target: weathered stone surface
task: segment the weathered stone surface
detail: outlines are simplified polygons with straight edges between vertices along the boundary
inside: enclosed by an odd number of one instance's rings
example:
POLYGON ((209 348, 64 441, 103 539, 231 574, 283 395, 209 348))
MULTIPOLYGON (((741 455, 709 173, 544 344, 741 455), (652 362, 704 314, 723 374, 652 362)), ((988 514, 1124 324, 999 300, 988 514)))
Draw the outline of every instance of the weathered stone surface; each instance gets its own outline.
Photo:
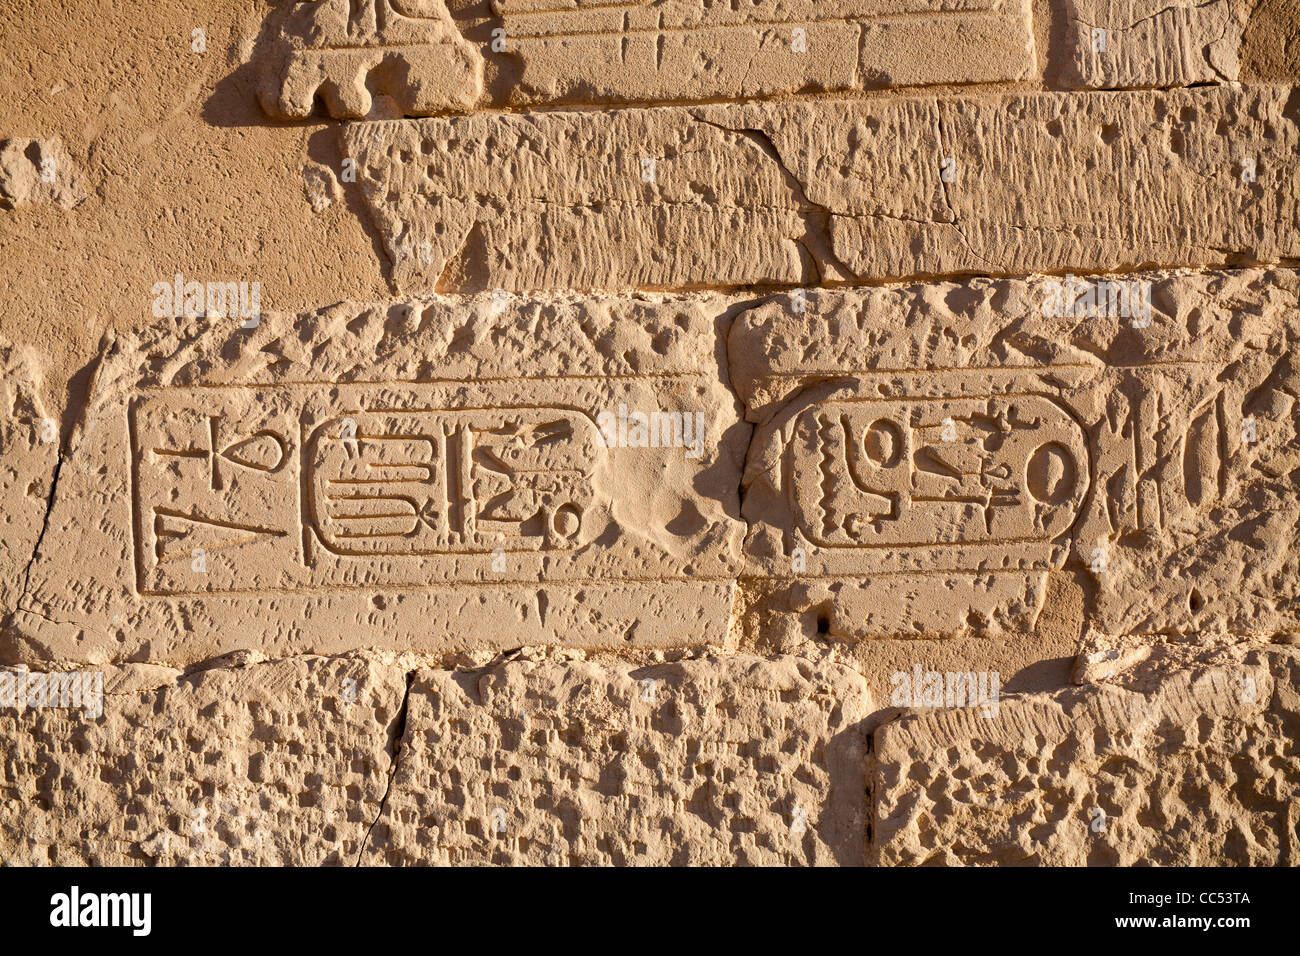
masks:
MULTIPOLYGON (((1038 95, 992 101, 942 100, 937 105, 937 156, 953 158, 953 182, 945 183, 922 165, 904 183, 891 176, 866 195, 851 177, 826 186, 851 197, 831 224, 834 251, 850 272, 862 277, 943 273, 1016 274, 1037 271, 1118 271, 1143 265, 1194 266, 1290 260, 1300 251, 1297 168, 1291 159, 1300 147, 1300 129, 1285 88, 1194 90, 1038 95), (1247 178, 1243 161, 1254 160, 1247 178), (909 217, 930 221, 919 228, 909 217), (888 194, 890 207, 879 209, 888 194)), ((864 142, 857 156, 878 177, 864 142)), ((899 131, 876 134, 879 142, 899 142, 899 131)), ((820 192, 808 198, 826 204, 820 192)))
MULTIPOLYGON (((357 657, 313 658, 219 666, 187 674, 152 665, 129 665, 102 673, 102 708, 55 707, 47 701, 22 707, 0 706, 0 737, 5 740, 0 766, 0 857, 6 865, 353 865, 376 818, 390 778, 392 752, 407 679, 402 669, 357 657)), ((45 677, 19 671, 0 671, 0 688, 11 674, 39 685, 45 677)))
POLYGON ((1300 137, 1287 89, 1214 89, 741 105, 496 115, 345 125, 343 154, 356 159, 359 183, 399 287, 418 289, 686 289, 937 275, 1122 270, 1137 266, 1213 266, 1241 261, 1274 262, 1300 257, 1295 157, 1300 137))
POLYGON ((1112 681, 1044 694, 1002 698, 995 717, 974 708, 911 713, 880 727, 874 734, 873 862, 883 865, 1298 865, 1300 859, 1300 760, 1294 743, 1300 728, 1300 655, 1292 648, 1251 646, 1222 640, 1213 646, 1161 646, 1112 681))
POLYGON ((1069 565, 1091 575, 1088 620, 1105 634, 1194 633, 1211 628, 1267 636, 1300 626, 1300 553, 1296 552, 1299 374, 1294 359, 1300 289, 1293 273, 1252 271, 1174 276, 1127 275, 1101 280, 984 280, 779 297, 740 314, 729 335, 730 376, 756 428, 745 470, 746 575, 785 578, 791 610, 817 617, 822 632, 845 638, 950 636, 967 629, 1028 629, 1041 608, 1047 570, 1069 565))
POLYGON ((1169 87, 1205 83, 1238 81, 1240 66, 1238 56, 1244 23, 1231 0, 1214 0, 1198 3, 1191 0, 1170 3, 1165 0, 1066 0, 1064 12, 1068 25, 1067 43, 1071 54, 1068 77, 1081 86, 1095 88, 1169 87))
POLYGON ((305 196, 314 213, 322 213, 343 196, 341 187, 333 171, 327 167, 316 163, 308 163, 303 170, 304 188, 305 196))
POLYGON ((311 0, 293 3, 271 51, 266 56, 259 98, 267 114, 278 119, 300 119, 310 115, 319 96, 332 117, 363 118, 377 111, 384 115, 419 115, 468 109, 480 98, 483 82, 483 58, 477 47, 465 41, 449 15, 444 0, 311 0))
POLYGON ((1251 8, 1244 31, 1241 48, 1243 78, 1252 81, 1293 83, 1300 78, 1300 0, 1262 0, 1251 8))
POLYGON ((720 377, 720 338, 701 303, 623 299, 522 301, 488 296, 368 306, 342 305, 304 316, 270 315, 248 330, 235 317, 172 321, 106 343, 87 411, 71 441, 50 520, 14 622, 20 631, 9 652, 22 660, 191 662, 244 647, 281 655, 372 647, 441 651, 558 643, 595 647, 667 646, 726 641, 741 544, 737 490, 748 431, 720 377))
POLYGON ((589 112, 477 116, 460 119, 357 124, 344 127, 344 153, 357 160, 358 178, 399 286, 434 288, 440 291, 545 288, 615 289, 798 282, 816 267, 800 238, 806 230, 797 184, 752 141, 677 110, 626 110, 608 114, 589 112))
POLYGON ((114 4, 6 3, 0 51, 0 863, 320 864, 1181 863, 1300 863, 1297 779, 1300 479, 1300 0, 285 0, 114 4), (104 716, 63 699, 74 675, 104 673, 104 716), (1101 291, 1100 309, 1043 313, 1065 285, 1101 291), (23 705, 5 702, 17 666, 32 668, 23 705))
POLYGON ((611 4, 581 0, 565 3, 531 0, 492 0, 505 30, 506 53, 520 61, 519 85, 509 93, 511 101, 530 104, 684 101, 896 86, 982 83, 1025 79, 1035 66, 1028 3, 1018 0, 852 0, 829 9, 810 0, 779 0, 740 7, 689 0, 611 4))
POLYGON ((66 209, 73 209, 88 197, 89 189, 85 178, 59 139, 17 139, 0 140, 0 208, 11 209, 23 204, 37 202, 52 202, 66 209))
POLYGON ((414 676, 394 782, 363 859, 367 863, 590 865, 862 864, 865 852, 865 735, 859 723, 873 709, 862 676, 834 662, 736 655, 641 666, 572 660, 515 660, 494 666, 479 676, 425 670, 414 676))
POLYGON ((674 102, 894 87, 1007 82, 1026 79, 1036 66, 1028 0, 853 0, 830 11, 809 0, 789 0, 728 6, 693 0, 637 0, 621 4, 582 0, 561 3, 493 0, 483 49, 463 36, 471 21, 453 21, 443 0, 315 0, 291 6, 261 64, 261 103, 270 117, 283 120, 309 116, 319 95, 333 117, 425 116, 491 106, 674 102), (485 87, 485 59, 497 81, 485 87))
POLYGON ((45 522, 59 450, 58 424, 47 417, 40 391, 40 376, 29 350, 15 346, 0 338, 0 623, 15 606, 45 522))

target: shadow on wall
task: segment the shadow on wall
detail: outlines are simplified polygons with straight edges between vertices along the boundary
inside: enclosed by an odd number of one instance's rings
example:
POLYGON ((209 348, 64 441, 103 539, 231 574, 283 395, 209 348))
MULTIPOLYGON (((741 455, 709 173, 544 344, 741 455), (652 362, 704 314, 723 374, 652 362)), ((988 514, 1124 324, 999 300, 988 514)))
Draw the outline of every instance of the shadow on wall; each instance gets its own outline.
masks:
POLYGON ((259 83, 264 82, 271 60, 282 53, 279 42, 293 3, 278 3, 272 7, 260 29, 249 60, 241 64, 231 73, 216 83, 212 93, 204 103, 201 114, 204 121, 218 128, 230 128, 267 125, 271 122, 259 104, 257 95, 259 83))
POLYGON ((242 126, 347 119, 391 119, 463 112, 480 105, 486 87, 491 102, 505 101, 518 82, 518 68, 511 57, 484 55, 491 47, 493 27, 501 24, 485 3, 457 4, 455 20, 443 0, 371 0, 350 4, 344 0, 314 0, 310 2, 278 2, 270 8, 247 60, 217 84, 203 111, 204 120, 216 126, 242 126))

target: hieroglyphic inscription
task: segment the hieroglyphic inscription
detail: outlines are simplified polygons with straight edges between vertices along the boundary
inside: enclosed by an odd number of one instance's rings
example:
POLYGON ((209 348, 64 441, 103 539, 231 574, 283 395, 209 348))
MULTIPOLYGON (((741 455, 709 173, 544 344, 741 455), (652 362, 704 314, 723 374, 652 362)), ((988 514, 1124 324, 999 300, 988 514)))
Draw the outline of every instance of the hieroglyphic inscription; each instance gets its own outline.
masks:
POLYGON ((284 517, 295 505, 297 496, 293 410, 286 394, 260 393, 250 403, 244 389, 231 392, 199 391, 144 399, 133 404, 130 415, 137 552, 137 574, 142 591, 194 590, 196 573, 190 567, 197 553, 214 558, 198 579, 209 587, 236 586, 236 562, 215 559, 226 552, 260 556, 269 551, 285 552, 293 546, 293 527, 284 517))
POLYGON ((1073 523, 1088 484, 1088 457, 1082 429, 1051 397, 1034 395, 993 395, 977 398, 949 399, 827 401, 800 414, 788 454, 796 522, 803 535, 819 548, 926 548, 954 544, 1037 544, 1051 541, 1073 523))
POLYGON ((795 417, 793 435, 782 443, 794 531, 816 549, 923 549, 942 566, 934 546, 955 546, 974 556, 980 546, 1009 545, 1020 563, 1074 528, 1096 537, 1159 530, 1190 508, 1214 503, 1225 488, 1224 449, 1228 439, 1222 389, 1213 382, 1216 365, 1188 361, 1152 367, 1118 368, 1114 390, 1105 395, 1105 416, 1090 439, 1077 415, 1097 400, 1097 382, 1078 365, 1049 366, 1035 371, 1002 368, 946 371, 939 386, 922 387, 900 399, 861 397, 888 388, 889 377, 916 377, 916 370, 863 373, 846 398, 833 397, 810 406, 795 417), (1016 393, 1016 387, 1043 388, 1046 380, 1074 379, 1075 387, 1058 395, 1016 393), (959 384, 978 390, 981 382, 996 383, 1009 391, 972 397, 959 384), (1093 475, 1102 493, 1090 495, 1093 475))
MULTIPOLYGON (((807 314, 771 303, 749 311, 732 330, 731 354, 746 356, 732 374, 757 426, 746 469, 744 506, 752 573, 791 581, 791 602, 832 616, 831 630, 856 637, 956 633, 973 621, 1030 623, 1041 604, 1044 573, 1067 566, 1095 581, 1093 622, 1107 632, 1170 631, 1216 626, 1245 631, 1295 619, 1294 603, 1272 596, 1265 585, 1291 558, 1290 543, 1264 542, 1293 519, 1288 465, 1296 437, 1283 347, 1272 355, 1243 343, 1277 340, 1276 317, 1237 332, 1229 322, 1204 322, 1180 303, 1198 300, 1196 282, 1164 279, 1157 297, 1168 311, 1140 321, 1117 315, 1051 317, 1041 312, 1041 285, 1000 281, 985 292, 954 293, 952 300, 1008 303, 1017 319, 912 313, 913 290, 820 295, 800 301, 807 314)), ((918 287, 914 295, 934 305, 935 290, 918 287)))
POLYGON ((303 315, 267 313, 255 329, 209 320, 167 322, 116 342, 103 356, 86 424, 73 438, 14 626, 48 660, 117 660, 142 655, 189 663, 250 646, 278 656, 371 647, 443 654, 481 646, 657 647, 725 641, 744 546, 737 491, 748 431, 720 374, 716 318, 698 299, 618 298, 523 300, 493 296, 344 304, 303 315))
POLYGON ((438 579, 481 580, 503 577, 499 557, 508 554, 529 557, 524 573, 570 577, 593 574, 593 542, 613 524, 609 455, 617 453, 653 466, 646 455, 686 460, 681 448, 607 450, 590 411, 574 405, 523 404, 524 385, 486 389, 462 404, 446 401, 448 388, 399 385, 343 389, 304 386, 153 390, 140 393, 130 405, 137 576, 143 594, 397 584, 417 587, 435 568, 438 579))
POLYGON ((473 553, 572 547, 593 497, 591 475, 600 454, 594 422, 582 413, 558 409, 436 410, 417 413, 369 413, 327 422, 314 430, 307 447, 310 495, 305 520, 323 547, 341 555, 473 553))
POLYGON ((349 119, 431 115, 483 107, 577 103, 681 102, 833 90, 1003 82, 1026 78, 1034 68, 1034 48, 1027 0, 853 0, 832 10, 810 0, 761 0, 729 5, 702 0, 491 0, 491 20, 475 24, 490 38, 483 51, 465 38, 466 21, 453 21, 443 0, 316 0, 293 5, 277 35, 260 96, 266 113, 281 120, 309 116, 319 96, 332 116, 349 119), (496 63, 491 89, 485 89, 484 56, 496 63), (390 98, 391 104, 377 104, 375 94, 390 98))
POLYGON ((854 0, 831 8, 808 0, 756 0, 741 7, 702 0, 568 0, 491 0, 504 25, 507 53, 517 56, 523 65, 514 99, 532 103, 555 101, 682 101, 803 91, 1006 81, 1025 77, 1033 65, 1028 6, 1020 0, 854 0), (915 56, 921 45, 945 50, 942 56, 915 56))

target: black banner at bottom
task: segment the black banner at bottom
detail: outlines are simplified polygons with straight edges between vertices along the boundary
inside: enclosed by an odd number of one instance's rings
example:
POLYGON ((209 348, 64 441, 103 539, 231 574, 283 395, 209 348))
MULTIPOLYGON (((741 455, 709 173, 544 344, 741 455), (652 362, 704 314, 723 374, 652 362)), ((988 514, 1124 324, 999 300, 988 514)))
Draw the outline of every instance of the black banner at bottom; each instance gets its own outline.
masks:
POLYGON ((1275 934, 1292 924, 1299 881, 1293 869, 938 869, 823 871, 765 870, 644 870, 624 873, 571 870, 182 869, 168 870, 0 868, 0 896, 14 940, 34 935, 83 943, 98 939, 124 944, 166 942, 341 944, 373 942, 393 932, 398 940, 432 925, 488 933, 494 946, 514 939, 535 944, 549 937, 673 946, 713 935, 734 945, 749 937, 769 948, 784 934, 808 934, 838 925, 934 936, 937 941, 974 932, 986 941, 1037 931, 1082 942, 1102 938, 1185 940, 1191 934, 1228 945, 1262 929, 1275 934))

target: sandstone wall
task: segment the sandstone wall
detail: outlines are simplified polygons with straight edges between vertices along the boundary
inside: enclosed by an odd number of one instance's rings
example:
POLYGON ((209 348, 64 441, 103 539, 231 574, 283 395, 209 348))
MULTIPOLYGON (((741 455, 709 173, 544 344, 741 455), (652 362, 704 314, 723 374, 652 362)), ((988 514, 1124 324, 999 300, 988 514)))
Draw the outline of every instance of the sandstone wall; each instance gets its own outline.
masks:
POLYGON ((751 3, 409 0, 165 3, 144 12, 25 3, 0 49, 0 430, 0 862, 8 864, 573 865, 1294 865, 1300 845, 1298 478, 1300 474, 1300 95, 1296 5, 1109 0, 768 0, 751 3))

